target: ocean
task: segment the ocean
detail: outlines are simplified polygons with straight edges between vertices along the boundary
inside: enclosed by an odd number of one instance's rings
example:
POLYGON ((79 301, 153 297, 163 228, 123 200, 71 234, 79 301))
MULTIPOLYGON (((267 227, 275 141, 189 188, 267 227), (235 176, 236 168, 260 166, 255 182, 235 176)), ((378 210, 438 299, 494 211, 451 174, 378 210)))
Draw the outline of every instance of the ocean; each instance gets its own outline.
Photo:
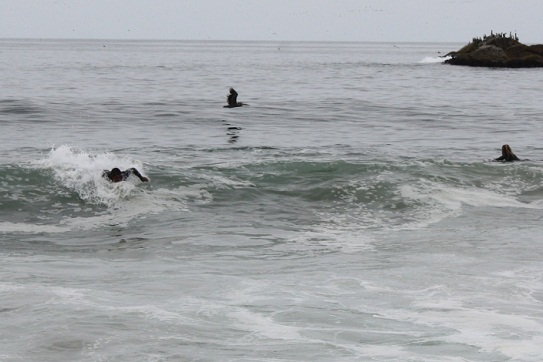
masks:
POLYGON ((537 69, 486 69, 444 65, 442 55, 462 47, 462 43, 395 43, 37 40, 2 39, 0 45, 0 361, 543 361, 543 103, 540 98, 543 72, 537 69), (146 184, 134 177, 120 183, 109 183, 101 173, 114 167, 137 169, 151 181, 146 184), (494 162, 507 143, 522 162, 494 162), (244 107, 224 108, 229 87, 235 88, 244 107))

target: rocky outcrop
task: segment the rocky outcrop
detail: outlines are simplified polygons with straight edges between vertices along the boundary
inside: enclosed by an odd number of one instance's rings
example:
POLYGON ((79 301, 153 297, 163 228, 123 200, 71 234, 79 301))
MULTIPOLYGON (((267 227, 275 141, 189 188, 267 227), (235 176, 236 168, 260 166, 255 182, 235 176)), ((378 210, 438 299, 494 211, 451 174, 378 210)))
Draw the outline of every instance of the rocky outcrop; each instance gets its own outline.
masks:
POLYGON ((504 34, 491 34, 482 38, 475 38, 469 43, 458 51, 453 51, 445 56, 450 58, 444 61, 445 64, 481 67, 497 67, 520 68, 543 67, 543 45, 541 44, 528 46, 519 42, 518 37, 504 34))

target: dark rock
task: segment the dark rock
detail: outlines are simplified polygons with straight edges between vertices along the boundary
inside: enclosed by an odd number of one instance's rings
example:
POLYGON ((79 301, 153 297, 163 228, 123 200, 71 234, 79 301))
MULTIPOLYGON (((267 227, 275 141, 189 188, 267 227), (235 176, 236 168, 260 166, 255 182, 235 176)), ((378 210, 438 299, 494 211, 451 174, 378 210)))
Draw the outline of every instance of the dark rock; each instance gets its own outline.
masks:
POLYGON ((471 66, 480 67, 497 67, 520 68, 543 67, 543 45, 541 44, 528 46, 519 42, 517 36, 507 36, 504 34, 491 34, 491 36, 485 36, 482 38, 475 38, 460 50, 451 52, 445 56, 451 58, 444 61, 446 64, 471 66))

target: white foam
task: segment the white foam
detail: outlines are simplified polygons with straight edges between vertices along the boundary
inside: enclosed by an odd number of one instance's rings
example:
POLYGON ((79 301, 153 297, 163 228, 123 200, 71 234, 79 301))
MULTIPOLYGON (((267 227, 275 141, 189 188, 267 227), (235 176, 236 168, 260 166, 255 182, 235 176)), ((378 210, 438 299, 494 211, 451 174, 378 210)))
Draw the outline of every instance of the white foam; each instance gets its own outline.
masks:
POLYGON ((0 292, 10 292, 19 290, 24 289, 24 287, 20 285, 16 285, 12 283, 7 283, 3 282, 5 283, 0 283, 0 292))
POLYGON ((464 205, 476 207, 504 207, 534 209, 541 209, 543 205, 541 202, 526 203, 518 201, 515 196, 478 188, 443 187, 443 185, 428 181, 422 180, 415 186, 409 185, 405 185, 400 188, 400 193, 403 199, 412 200, 423 205, 418 212, 417 221, 406 226, 407 228, 414 227, 424 227, 438 222, 448 217, 459 216, 462 212, 464 205))
POLYGON ((186 200, 201 200, 206 203, 212 196, 197 185, 186 188, 180 188, 173 190, 161 188, 150 190, 147 184, 143 184, 136 178, 129 178, 127 182, 111 183, 102 176, 103 171, 116 167, 123 169, 134 167, 144 174, 146 174, 141 162, 130 156, 118 156, 108 152, 94 153, 88 152, 69 145, 63 145, 53 148, 43 159, 33 162, 29 166, 52 171, 55 180, 68 189, 72 190, 86 203, 94 205, 103 205, 107 207, 107 213, 98 214, 91 216, 70 217, 60 221, 58 225, 39 225, 0 223, 0 231, 11 232, 15 231, 32 233, 39 232, 63 232, 75 229, 89 230, 106 225, 124 225, 133 219, 145 214, 156 214, 166 210, 181 211, 187 211, 186 200))
POLYGON ((125 225, 131 220, 143 215, 156 214, 167 210, 172 211, 188 211, 187 207, 183 198, 193 194, 191 191, 187 192, 181 191, 175 192, 175 190, 158 189, 151 193, 143 192, 137 194, 137 197, 112 202, 108 213, 102 215, 87 217, 74 217, 61 221, 61 225, 65 225, 71 229, 91 230, 106 225, 125 225))
MULTIPOLYGON (((339 251, 347 254, 356 253, 365 250, 374 250, 375 246, 373 244, 374 238, 369 234, 364 229, 360 228, 360 224, 356 222, 345 220, 335 215, 328 215, 321 213, 324 222, 319 225, 315 225, 313 230, 305 232, 290 239, 293 243, 289 247, 305 251, 318 249, 339 251)), ((288 247, 283 244, 282 248, 288 247)))
MULTIPOLYGON (((491 287, 488 293, 485 288, 470 287, 466 292, 453 287, 459 281, 451 279, 449 283, 431 285, 427 288, 402 290, 403 294, 410 297, 411 302, 407 308, 389 309, 379 311, 384 318, 411 323, 418 326, 428 326, 437 331, 444 331, 432 337, 433 342, 440 341, 447 344, 473 346, 487 353, 498 353, 514 360, 531 361, 539 361, 543 356, 543 351, 539 346, 543 345, 543 328, 536 315, 532 311, 538 311, 539 301, 524 296, 516 297, 514 290, 502 300, 494 294, 491 287)), ((506 276, 516 275, 519 281, 532 269, 520 270, 497 274, 506 276)), ((382 290, 369 285, 377 293, 383 292, 393 294, 398 292, 391 290, 382 290)), ((540 271, 534 278, 534 284, 529 287, 538 287, 537 283, 541 275, 540 271)), ((480 278, 486 288, 492 280, 480 278)), ((503 283, 498 278, 497 283, 503 283)), ((511 283, 519 284, 516 280, 511 283)), ((367 287, 364 282, 363 287, 367 287)))
POLYGON ((304 341, 307 339, 301 336, 300 332, 300 328, 280 324, 274 321, 272 317, 265 316, 258 313, 251 312, 250 310, 243 308, 237 308, 237 310, 229 313, 229 316, 237 321, 238 328, 252 332, 271 339, 295 341, 304 341))
POLYGON ((477 310, 461 308, 446 311, 431 310, 420 313, 417 319, 421 322, 436 326, 443 326, 456 329, 456 333, 442 338, 444 342, 472 345, 476 345, 484 351, 489 352, 498 352, 515 360, 538 360, 543 356, 543 352, 539 346, 543 345, 543 337, 541 337, 541 325, 528 316, 503 314, 497 311, 485 309, 477 310), (522 339, 503 338, 500 332, 511 335, 518 333, 522 335, 531 335, 530 340, 522 339))
POLYGON ((21 233, 56 233, 65 232, 69 230, 68 228, 61 227, 54 225, 40 225, 23 223, 0 222, 0 233, 12 233, 16 232, 21 233))
POLYGON ((530 207, 527 204, 519 202, 514 198, 483 189, 472 189, 449 187, 437 187, 437 185, 430 183, 423 183, 415 188, 407 184, 401 188, 401 193, 403 197, 410 198, 414 200, 439 204, 452 211, 461 209, 462 205, 479 206, 514 207, 530 207))
POLYGON ((123 169, 134 167, 144 173, 143 166, 139 161, 129 157, 119 157, 108 152, 100 153, 94 155, 70 145, 62 145, 52 149, 45 159, 34 162, 34 166, 45 169, 49 169, 54 173, 54 178, 67 187, 73 190, 85 201, 94 204, 103 204, 110 205, 120 199, 125 198, 133 193, 136 188, 135 183, 127 182, 112 184, 102 177, 102 171, 117 167, 123 169))
POLYGON ((451 59, 451 57, 426 57, 419 61, 419 63, 424 64, 430 64, 441 63, 449 59, 451 59))
POLYGON ((105 297, 103 296, 91 295, 95 292, 89 289, 64 287, 55 286, 48 290, 59 299, 49 301, 50 303, 68 305, 85 306, 96 310, 109 311, 113 311, 117 313, 126 313, 139 314, 151 319, 154 319, 166 322, 177 320, 188 321, 188 319, 178 313, 169 311, 151 304, 138 304, 129 306, 123 305, 117 305, 116 294, 112 294, 105 297))

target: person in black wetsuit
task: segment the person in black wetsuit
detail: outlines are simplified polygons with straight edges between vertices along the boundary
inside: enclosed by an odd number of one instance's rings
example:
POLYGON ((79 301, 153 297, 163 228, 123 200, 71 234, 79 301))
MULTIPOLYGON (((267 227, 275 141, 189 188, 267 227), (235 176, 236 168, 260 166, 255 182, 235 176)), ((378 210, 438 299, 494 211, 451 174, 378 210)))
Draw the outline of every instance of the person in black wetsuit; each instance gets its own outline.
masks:
POLYGON ((495 159, 495 161, 500 161, 509 162, 516 161, 520 161, 520 160, 512 151, 509 145, 505 143, 502 147, 502 155, 498 158, 495 159))
POLYGON ((108 170, 104 170, 102 175, 110 181, 116 183, 116 182, 125 181, 132 174, 136 176, 143 182, 148 182, 149 180, 148 178, 141 175, 137 169, 133 168, 127 169, 129 170, 122 171, 118 168, 114 168, 110 171, 108 170))

